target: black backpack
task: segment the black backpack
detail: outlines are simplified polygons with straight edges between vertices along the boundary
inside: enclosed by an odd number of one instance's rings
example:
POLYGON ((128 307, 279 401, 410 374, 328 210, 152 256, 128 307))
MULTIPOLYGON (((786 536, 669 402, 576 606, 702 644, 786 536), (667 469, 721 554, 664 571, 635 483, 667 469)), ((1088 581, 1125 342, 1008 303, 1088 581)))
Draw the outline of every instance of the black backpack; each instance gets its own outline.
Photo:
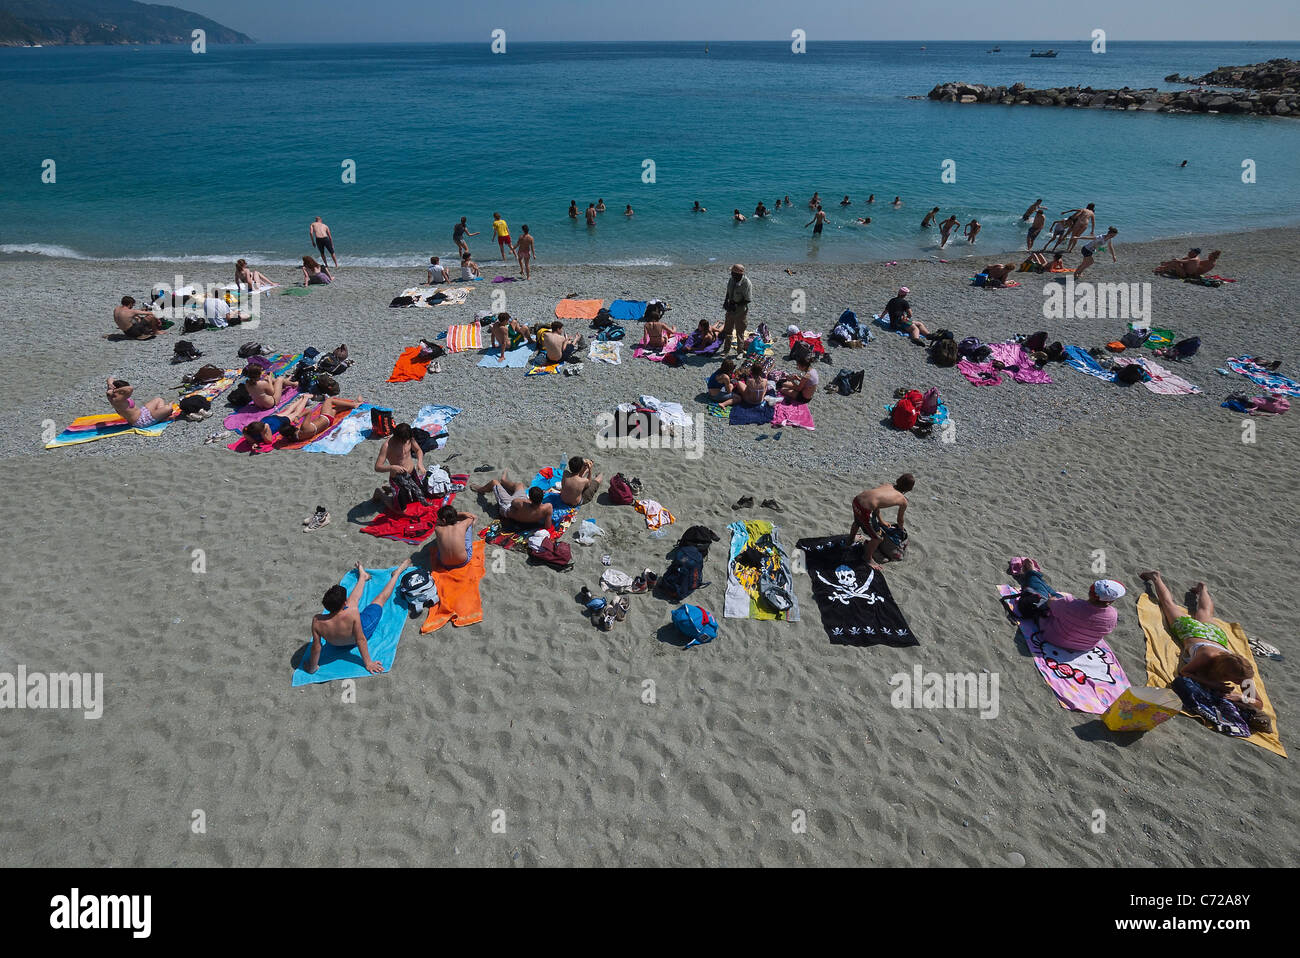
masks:
POLYGON ((1198 351, 1202 342, 1199 337, 1191 337, 1180 341, 1169 348, 1169 355, 1173 358, 1179 360, 1187 360, 1192 358, 1198 351))
POLYGON ((238 349, 238 358, 249 358, 253 356, 265 355, 266 351, 260 342, 252 341, 245 343, 238 349))
POLYGON ((951 367, 956 365, 960 358, 958 344, 952 339, 945 338, 940 340, 933 345, 930 352, 930 358, 934 365, 942 367, 951 367))
POLYGON ((682 601, 698 588, 707 584, 702 579, 704 559, 699 549, 691 545, 683 545, 673 550, 669 557, 672 562, 659 581, 659 587, 663 594, 674 601, 682 601))
POLYGON ((231 393, 228 398, 229 404, 237 409, 248 405, 251 401, 251 395, 246 384, 241 382, 231 393))
POLYGON ((1116 373, 1116 381, 1125 385, 1131 385, 1145 381, 1148 377, 1141 365, 1135 363, 1122 366, 1116 373))
POLYGON ((794 344, 787 358, 797 363, 802 362, 809 362, 813 361, 815 354, 813 347, 804 341, 799 341, 794 344))
POLYGON ((196 348, 192 342, 185 340, 179 340, 174 347, 174 351, 173 362, 186 362, 195 360, 201 357, 202 353, 196 348))
POLYGON ((206 320, 203 316, 190 315, 185 317, 183 324, 183 333, 191 333, 203 330, 207 328, 207 324, 206 320))
POLYGON ((1027 338, 1022 344, 1026 350, 1031 353, 1044 350, 1046 346, 1048 333, 1045 331, 1038 331, 1027 338))

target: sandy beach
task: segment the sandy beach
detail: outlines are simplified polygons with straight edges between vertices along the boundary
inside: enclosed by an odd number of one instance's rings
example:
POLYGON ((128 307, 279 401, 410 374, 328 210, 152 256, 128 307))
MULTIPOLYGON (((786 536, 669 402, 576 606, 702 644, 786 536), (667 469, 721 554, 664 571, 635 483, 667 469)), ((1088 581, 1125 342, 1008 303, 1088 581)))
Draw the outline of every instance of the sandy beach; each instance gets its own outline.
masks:
MULTIPOLYGON (((1293 745, 1300 683, 1291 670, 1295 592, 1297 416, 1258 419, 1253 443, 1222 399, 1253 384, 1215 373, 1229 355, 1265 355, 1297 379, 1294 229, 1117 244, 1118 264, 1100 256, 1088 280, 1151 284, 1152 323, 1203 339, 1198 357, 1175 370, 1204 390, 1186 397, 1118 387, 1052 363, 1052 384, 975 387, 890 331, 860 350, 832 349, 823 384, 841 368, 866 370, 862 393, 815 397, 816 432, 704 420, 703 451, 596 449, 597 416, 644 393, 696 412, 712 361, 673 369, 630 356, 640 323, 629 322, 621 366, 587 362, 577 378, 478 368, 477 352, 449 355, 422 383, 385 383, 400 350, 495 305, 529 323, 548 319, 562 296, 667 300, 677 329, 720 319, 729 261, 694 267, 547 267, 544 255, 531 281, 493 285, 491 276, 518 273, 490 258, 485 235, 472 247, 485 275, 462 306, 391 310, 388 300, 425 277, 423 269, 348 269, 346 248, 336 283, 303 297, 267 296, 258 328, 165 334, 147 343, 109 341, 111 306, 160 282, 225 282, 231 271, 202 264, 0 258, 0 279, 13 320, 0 362, 0 517, 8 549, 0 668, 104 673, 104 716, 32 710, 0 714, 0 861, 9 866, 622 865, 1246 866, 1291 864, 1300 852, 1294 764, 1181 716, 1140 737, 1109 733, 1094 716, 1061 709, 995 598, 1009 556, 1037 557, 1058 589, 1084 594, 1099 549, 1108 574, 1129 586, 1110 643, 1136 685, 1145 684, 1143 637, 1134 608, 1142 569, 1160 568, 1177 594, 1203 578, 1224 617, 1284 653, 1258 662, 1286 745, 1293 745), (575 569, 561 574, 510 553, 482 579, 484 622, 425 635, 408 622, 392 673, 359 680, 351 703, 337 682, 291 689, 289 676, 323 592, 354 563, 388 569, 417 550, 359 533, 373 515, 374 441, 341 456, 286 452, 248 458, 205 443, 227 408, 203 423, 175 422, 158 438, 122 437, 46 451, 42 432, 107 408, 103 380, 115 374, 137 385, 136 398, 173 397, 184 367, 170 364, 175 340, 189 337, 211 362, 231 365, 246 339, 289 351, 347 344, 356 364, 339 378, 343 394, 396 408, 399 421, 432 401, 460 407, 445 450, 429 458, 480 481, 497 469, 522 478, 572 455, 594 456, 600 472, 633 475, 679 519, 663 539, 650 538, 640 514, 598 501, 582 511, 607 531, 592 547, 573 543, 575 569), (605 552, 622 571, 657 570, 684 529, 702 523, 720 535, 692 601, 722 615, 728 522, 772 518, 783 542, 847 533, 854 494, 912 471, 909 555, 884 573, 920 644, 915 649, 830 645, 806 575, 796 577, 801 622, 724 619, 714 643, 684 652, 672 641, 671 603, 643 594, 609 634, 594 629, 573 597, 583 585, 597 590, 605 552), (894 709, 889 677, 921 668, 998 675, 1001 700, 996 718, 961 709, 894 709), (898 387, 939 388, 955 422, 954 442, 920 438, 885 426, 885 407, 898 387), (1225 250, 1217 271, 1238 281, 1213 290, 1151 276, 1151 267, 1194 246, 1225 250), (305 536, 299 523, 320 503, 334 515, 328 527, 305 536), (784 512, 730 508, 742 495, 779 500, 784 512)), ((1021 289, 973 289, 967 279, 985 263, 1024 256, 962 247, 938 260, 845 266, 747 264, 755 292, 750 322, 828 331, 845 307, 867 320, 904 284, 921 321, 991 342, 1040 329, 1087 348, 1119 337, 1123 319, 1044 320, 1044 276, 1017 273, 1021 289), (799 289, 808 311, 790 312, 799 289)), ((490 503, 465 491, 456 504, 485 517, 490 503)), ((271 267, 271 279, 292 284, 290 269, 271 267)))

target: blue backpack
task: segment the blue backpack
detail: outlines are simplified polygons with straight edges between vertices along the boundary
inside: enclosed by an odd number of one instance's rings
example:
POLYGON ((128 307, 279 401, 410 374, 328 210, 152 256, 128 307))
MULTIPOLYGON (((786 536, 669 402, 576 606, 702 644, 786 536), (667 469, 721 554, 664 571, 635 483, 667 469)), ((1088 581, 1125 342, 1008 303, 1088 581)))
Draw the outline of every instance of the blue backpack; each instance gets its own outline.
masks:
POLYGON ((624 339, 625 334, 625 329, 621 326, 613 325, 600 330, 597 336, 597 341, 612 341, 624 339))
POLYGON ((698 548, 690 545, 683 545, 670 552, 671 564, 659 581, 659 589, 667 598, 681 602, 696 589, 706 584, 703 579, 704 556, 698 548))
POLYGON ((679 631, 690 639, 685 648, 707 643, 716 638, 718 630, 717 621, 711 614, 699 606, 691 605, 683 605, 672 611, 672 622, 679 631))

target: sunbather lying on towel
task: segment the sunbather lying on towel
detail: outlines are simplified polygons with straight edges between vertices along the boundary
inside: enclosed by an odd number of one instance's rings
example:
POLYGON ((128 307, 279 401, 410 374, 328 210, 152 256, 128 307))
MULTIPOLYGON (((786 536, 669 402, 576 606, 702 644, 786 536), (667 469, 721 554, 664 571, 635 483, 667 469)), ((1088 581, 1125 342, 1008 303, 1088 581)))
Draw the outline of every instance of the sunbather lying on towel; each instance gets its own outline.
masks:
POLYGON ((590 502, 596 496, 603 474, 596 474, 593 478, 594 466, 591 460, 580 457, 571 457, 562 478, 560 498, 566 505, 577 506, 590 502))
POLYGON ((1012 561, 1010 571, 1024 589, 1037 594, 1048 600, 1048 612, 1039 622, 1043 639, 1060 648, 1078 651, 1090 650, 1114 630, 1119 616, 1112 604, 1127 593, 1125 587, 1115 580, 1104 579, 1095 581, 1090 587, 1088 596, 1082 599, 1059 593, 1048 584, 1035 560, 1026 558, 1012 561))
POLYGON ((998 287, 1005 286, 1009 276, 1016 268, 1015 264, 1010 263, 1002 264, 993 263, 984 266, 981 270, 987 277, 986 285, 998 287))
POLYGON ((414 438, 411 426, 407 423, 399 423, 393 429, 393 433, 380 444, 374 468, 375 472, 385 475, 390 485, 376 489, 374 499, 388 512, 398 511, 399 497, 393 483, 399 476, 410 475, 422 486, 425 473, 423 451, 414 438))
POLYGON ((722 324, 711 324, 706 320, 701 320, 698 324, 694 336, 692 348, 698 351, 706 349, 714 344, 718 339, 722 331, 722 324))
POLYGON ((354 409, 362 403, 361 397, 351 400, 328 396, 317 409, 308 414, 308 407, 313 399, 308 395, 299 395, 281 414, 268 416, 244 427, 243 434, 250 442, 263 445, 273 444, 280 437, 293 444, 310 442, 327 430, 341 412, 354 409))
POLYGON ((133 388, 126 380, 108 378, 107 383, 107 399, 114 410, 132 427, 145 428, 171 419, 173 411, 171 404, 159 396, 143 404, 136 403, 132 398, 133 388))
POLYGON ((1219 250, 1212 251, 1209 257, 1202 259, 1200 255, 1201 250, 1198 248, 1190 250, 1186 257, 1171 260, 1163 262, 1153 270, 1156 274, 1178 279, 1194 278, 1206 275, 1214 268, 1221 254, 1219 250))
POLYGON ((521 322, 512 319, 508 313, 502 311, 490 327, 493 347, 499 349, 498 358, 504 360, 506 351, 526 342, 531 343, 533 339, 529 328, 521 322))
POLYGON ((544 491, 539 487, 526 487, 524 483, 510 480, 504 471, 501 477, 480 486, 471 486, 472 491, 479 495, 491 490, 496 498, 499 514, 502 519, 508 519, 522 526, 541 527, 547 525, 551 520, 553 512, 552 504, 544 502, 544 491))
POLYGON ((287 376, 272 377, 264 368, 256 365, 247 365, 243 371, 252 404, 261 409, 268 410, 275 408, 281 402, 284 388, 288 380, 287 376))
POLYGON ((114 308, 113 317, 115 324, 129 339, 150 339, 163 330, 161 319, 148 309, 135 309, 135 299, 128 295, 122 297, 120 305, 114 308))
POLYGON ((853 521, 848 536, 848 544, 853 544, 860 529, 870 537, 865 553, 872 568, 880 570, 881 566, 874 559, 876 552, 884 540, 886 524, 881 515, 882 510, 897 507, 896 527, 902 529, 908 501, 905 494, 914 488, 915 480, 913 474, 907 473, 898 477, 893 484, 884 484, 862 492, 852 500, 853 521))
POLYGON ((462 513, 450 504, 445 504, 438 512, 434 535, 433 551, 439 565, 446 569, 455 569, 467 565, 472 557, 475 516, 469 513, 462 513))
POLYGON ((372 674, 383 673, 384 667, 370 658, 367 642, 380 621, 384 607, 405 570, 412 565, 408 558, 396 568, 384 588, 371 604, 360 610, 356 609, 370 576, 358 561, 356 566, 357 580, 350 594, 340 585, 334 585, 324 595, 321 603, 326 613, 313 615, 311 624, 312 646, 308 661, 302 667, 308 674, 317 672, 324 643, 340 649, 357 648, 364 667, 372 674))

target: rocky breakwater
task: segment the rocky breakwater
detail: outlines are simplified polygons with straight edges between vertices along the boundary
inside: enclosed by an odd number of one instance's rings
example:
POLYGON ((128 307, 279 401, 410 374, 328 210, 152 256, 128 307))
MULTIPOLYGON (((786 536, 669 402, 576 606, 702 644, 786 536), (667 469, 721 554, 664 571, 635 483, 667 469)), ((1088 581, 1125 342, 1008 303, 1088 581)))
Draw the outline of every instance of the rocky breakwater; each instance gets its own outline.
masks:
POLYGON ((1167 113, 1217 113, 1247 115, 1270 115, 1300 118, 1300 92, 1270 91, 1240 91, 1229 93, 1202 89, 1160 92, 1155 89, 1096 89, 1089 87, 1033 89, 1020 82, 1010 86, 990 86, 958 82, 937 84, 927 95, 928 99, 941 102, 1052 106, 1167 113))
POLYGON ((1300 93, 1300 61, 1288 59, 1273 59, 1265 62, 1243 66, 1224 66, 1198 77, 1183 77, 1173 73, 1165 78, 1166 83, 1204 84, 1278 93, 1300 93))

